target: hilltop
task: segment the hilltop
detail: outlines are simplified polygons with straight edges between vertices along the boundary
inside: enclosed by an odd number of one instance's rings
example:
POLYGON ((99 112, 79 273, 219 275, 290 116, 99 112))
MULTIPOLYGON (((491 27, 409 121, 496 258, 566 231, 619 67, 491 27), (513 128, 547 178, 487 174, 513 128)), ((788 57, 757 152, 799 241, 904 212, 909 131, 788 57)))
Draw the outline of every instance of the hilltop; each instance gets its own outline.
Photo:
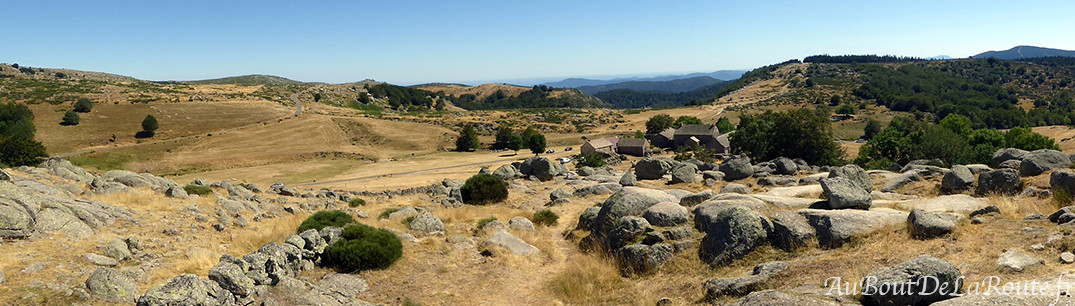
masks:
POLYGON ((1006 60, 1011 60, 1027 58, 1052 57, 1075 57, 1075 51, 1048 48, 1031 46, 1026 46, 1020 45, 1007 50, 999 51, 987 51, 970 57, 972 58, 985 59, 989 57, 1006 60))
POLYGON ((293 80, 277 76, 267 75, 245 75, 243 76, 239 76, 193 81, 180 81, 181 83, 190 84, 208 85, 211 84, 221 85, 225 84, 236 85, 280 85, 299 84, 303 82, 293 80))

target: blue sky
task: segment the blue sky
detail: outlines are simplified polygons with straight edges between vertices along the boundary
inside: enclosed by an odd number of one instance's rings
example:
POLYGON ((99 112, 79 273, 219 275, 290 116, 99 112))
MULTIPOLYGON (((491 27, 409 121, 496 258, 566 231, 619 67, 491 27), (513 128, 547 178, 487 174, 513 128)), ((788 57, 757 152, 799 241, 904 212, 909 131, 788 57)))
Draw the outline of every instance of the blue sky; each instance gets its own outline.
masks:
POLYGON ((400 84, 436 82, 474 83, 596 76, 650 75, 752 68, 815 54, 889 54, 925 57, 940 55, 964 57, 986 51, 1029 45, 1075 50, 1075 1, 559 1, 216 1, 7 1, 0 23, 0 61, 39 67, 64 68, 115 73, 150 80, 189 80, 248 74, 272 74, 303 81, 342 83, 370 78, 400 84))

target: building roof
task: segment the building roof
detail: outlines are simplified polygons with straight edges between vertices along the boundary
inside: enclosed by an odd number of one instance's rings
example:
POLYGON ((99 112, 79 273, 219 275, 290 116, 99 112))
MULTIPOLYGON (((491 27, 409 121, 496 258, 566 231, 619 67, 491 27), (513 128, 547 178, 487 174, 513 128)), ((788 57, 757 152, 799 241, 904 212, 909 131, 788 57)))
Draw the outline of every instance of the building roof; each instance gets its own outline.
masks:
POLYGON ((729 135, 732 133, 730 132, 718 136, 716 139, 719 144, 725 148, 730 148, 730 144, 729 135))
POLYGON ((714 136, 714 131, 715 127, 708 125, 700 125, 686 124, 675 130, 675 135, 705 135, 714 136))
POLYGON ((613 143, 607 139, 596 139, 589 141, 588 144, 595 149, 602 148, 612 147, 613 143))
POLYGON ((676 130, 671 128, 668 128, 663 131, 657 134, 659 135, 666 138, 667 139, 673 139, 675 134, 676 130))
POLYGON ((627 138, 619 140, 619 147, 623 148, 642 147, 648 147, 648 141, 645 139, 627 138))

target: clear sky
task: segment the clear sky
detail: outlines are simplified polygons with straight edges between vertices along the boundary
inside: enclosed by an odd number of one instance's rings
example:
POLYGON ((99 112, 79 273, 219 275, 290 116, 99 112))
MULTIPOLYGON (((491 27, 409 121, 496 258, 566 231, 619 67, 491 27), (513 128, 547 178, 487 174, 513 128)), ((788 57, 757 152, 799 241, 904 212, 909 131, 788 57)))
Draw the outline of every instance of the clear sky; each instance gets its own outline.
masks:
POLYGON ((468 83, 592 76, 650 75, 752 68, 815 54, 888 54, 924 57, 942 55, 965 57, 986 51, 1029 45, 1075 50, 1075 1, 626 1, 231 1, 59 1, 37 0, 33 1, 5 1, 0 22, 0 61, 32 66, 108 72, 150 80, 190 80, 249 74, 271 74, 303 81, 342 83, 370 78, 403 85, 432 82, 468 83))

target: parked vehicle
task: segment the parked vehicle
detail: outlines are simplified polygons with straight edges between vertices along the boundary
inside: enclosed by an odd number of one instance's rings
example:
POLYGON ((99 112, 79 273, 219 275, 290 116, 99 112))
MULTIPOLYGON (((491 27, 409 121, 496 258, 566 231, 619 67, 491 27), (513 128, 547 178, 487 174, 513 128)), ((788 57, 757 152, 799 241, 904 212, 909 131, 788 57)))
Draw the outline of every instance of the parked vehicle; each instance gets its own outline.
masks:
POLYGON ((568 147, 563 151, 572 151, 573 149, 572 147, 568 147))
POLYGON ((550 154, 555 152, 554 150, 550 149, 548 150, 544 153, 550 154))

